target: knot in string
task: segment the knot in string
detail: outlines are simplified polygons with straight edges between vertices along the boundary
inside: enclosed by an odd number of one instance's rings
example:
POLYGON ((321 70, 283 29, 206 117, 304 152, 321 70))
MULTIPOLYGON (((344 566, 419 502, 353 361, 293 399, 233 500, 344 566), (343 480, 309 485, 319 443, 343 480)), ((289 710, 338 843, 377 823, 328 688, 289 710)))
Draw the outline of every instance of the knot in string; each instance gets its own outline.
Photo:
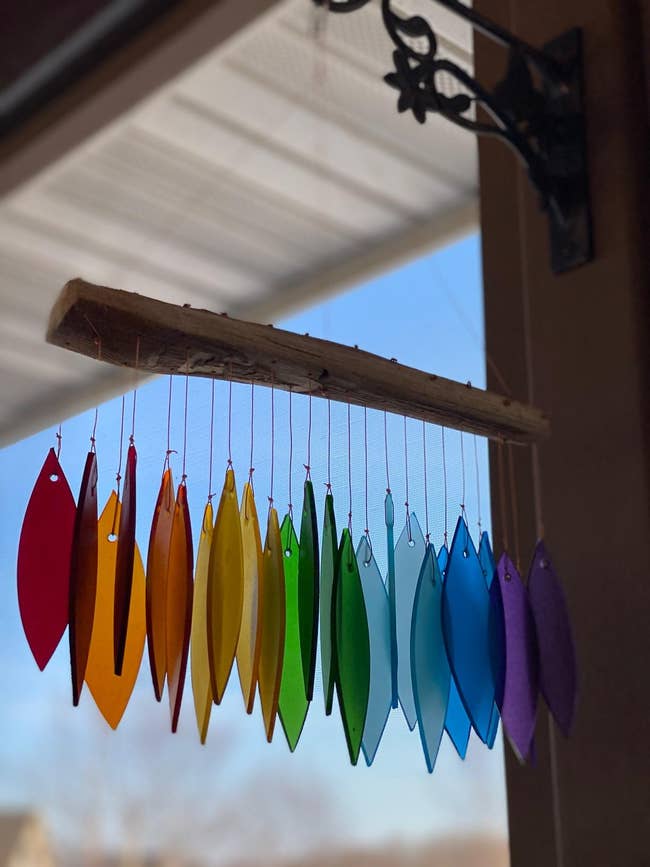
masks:
POLYGON ((303 464, 303 466, 306 471, 306 476, 307 480, 311 480, 311 466, 308 464, 303 464))

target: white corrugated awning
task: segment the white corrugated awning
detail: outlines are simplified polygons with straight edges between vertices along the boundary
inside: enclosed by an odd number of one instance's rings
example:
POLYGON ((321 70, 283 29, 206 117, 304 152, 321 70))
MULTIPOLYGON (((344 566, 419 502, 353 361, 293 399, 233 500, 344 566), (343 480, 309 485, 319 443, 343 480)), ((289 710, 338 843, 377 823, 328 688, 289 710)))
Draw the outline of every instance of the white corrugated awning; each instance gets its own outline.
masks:
MULTIPOLYGON (((318 38, 315 33, 316 11, 309 0, 284 0, 207 55, 200 62, 0 202, 0 445, 6 444, 121 390, 123 372, 46 345, 43 338, 49 309, 65 280, 76 276, 172 301, 269 321, 287 312, 476 227, 477 169, 474 137, 432 115, 424 126, 396 112, 396 95, 381 79, 391 67, 392 43, 383 28, 378 3, 349 15, 328 15, 318 38)), ((440 52, 471 69, 471 32, 454 17, 428 0, 414 0, 401 8, 426 11, 438 34, 440 52)))

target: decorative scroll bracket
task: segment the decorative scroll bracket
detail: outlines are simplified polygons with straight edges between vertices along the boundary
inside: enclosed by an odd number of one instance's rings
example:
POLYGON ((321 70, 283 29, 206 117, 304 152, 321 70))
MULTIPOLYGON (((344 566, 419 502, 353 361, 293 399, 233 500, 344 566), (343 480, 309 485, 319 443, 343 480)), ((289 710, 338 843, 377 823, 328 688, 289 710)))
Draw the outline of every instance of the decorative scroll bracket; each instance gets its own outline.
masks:
MULTIPOLYGON (((384 81, 399 92, 398 112, 411 111, 419 123, 424 123, 428 113, 437 113, 459 126, 478 134, 499 138, 514 150, 526 168, 531 182, 539 195, 541 208, 548 213, 552 268, 556 274, 593 260, 593 247, 586 150, 582 73, 582 31, 572 29, 538 50, 457 0, 433 0, 468 21, 476 29, 508 49, 509 59, 505 78, 490 92, 453 61, 439 57, 436 35, 428 21, 421 16, 404 17, 393 10, 393 0, 380 0, 385 28, 396 47, 393 56, 395 70, 385 76, 384 81), (451 97, 438 90, 436 77, 444 72, 462 85, 463 91, 451 97), (491 122, 476 119, 471 111, 475 103, 491 117, 491 122)), ((349 13, 365 7, 372 0, 312 0, 336 13, 349 13)))

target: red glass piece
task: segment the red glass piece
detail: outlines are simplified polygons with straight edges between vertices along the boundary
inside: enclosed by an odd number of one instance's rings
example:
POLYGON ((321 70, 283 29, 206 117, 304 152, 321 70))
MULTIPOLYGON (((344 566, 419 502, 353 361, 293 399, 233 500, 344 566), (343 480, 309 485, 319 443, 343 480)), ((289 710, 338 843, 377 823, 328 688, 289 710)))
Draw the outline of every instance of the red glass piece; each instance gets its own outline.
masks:
POLYGON ((136 505, 136 471, 137 455, 135 447, 132 442, 128 449, 121 513, 119 525, 115 580, 114 619, 114 655, 115 675, 120 676, 122 671, 126 641, 133 575, 135 543, 136 505))
POLYGON ((178 488, 169 548, 169 566, 167 575, 166 648, 167 679, 172 732, 176 732, 182 700, 188 656, 192 615, 193 593, 193 546, 190 516, 187 499, 187 489, 185 484, 181 483, 178 488))
POLYGON ((36 482, 29 501, 22 526, 18 552, 17 569, 18 600, 23 628, 32 653, 40 669, 44 669, 59 643, 68 621, 70 559, 76 512, 74 498, 54 450, 50 449, 36 482))
POLYGON ((93 626, 97 585, 98 557, 98 515, 97 492, 98 471, 95 451, 90 451, 87 456, 81 484, 76 515, 70 565, 69 622, 69 637, 73 704, 77 707, 85 677, 93 626))

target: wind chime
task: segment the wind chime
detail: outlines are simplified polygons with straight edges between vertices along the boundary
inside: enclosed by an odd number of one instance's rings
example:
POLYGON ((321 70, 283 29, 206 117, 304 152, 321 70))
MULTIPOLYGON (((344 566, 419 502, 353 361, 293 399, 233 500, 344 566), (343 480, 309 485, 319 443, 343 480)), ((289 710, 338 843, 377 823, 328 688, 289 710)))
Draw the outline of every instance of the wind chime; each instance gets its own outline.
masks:
POLYGON ((350 760, 373 763, 391 709, 401 708, 411 731, 418 726, 427 768, 432 773, 444 731, 464 759, 471 730, 492 749, 500 721, 519 759, 534 758, 534 731, 540 693, 564 735, 569 735, 575 712, 577 684, 575 652, 564 594, 543 540, 538 542, 524 583, 517 549, 512 559, 507 540, 496 564, 487 534, 471 539, 464 502, 448 545, 445 427, 470 433, 490 436, 498 441, 500 501, 506 528, 506 474, 514 491, 513 443, 530 443, 547 432, 548 421, 534 408, 335 344, 71 280, 52 311, 48 341, 96 358, 169 375, 167 446, 144 566, 136 541, 136 390, 133 394, 126 459, 123 454, 126 402, 123 396, 116 488, 98 516, 95 421, 76 505, 60 463, 61 431, 39 474, 24 518, 18 554, 18 598, 25 634, 38 666, 44 669, 68 626, 73 704, 77 706, 85 682, 109 725, 116 729, 127 706, 147 645, 154 697, 160 702, 167 689, 172 732, 177 728, 189 658, 197 728, 202 744, 206 740, 213 704, 221 704, 236 667, 246 712, 251 714, 258 694, 265 732, 270 743, 278 715, 291 752, 297 747, 313 696, 319 643, 326 714, 332 714, 336 692, 350 760), (292 503, 280 524, 274 498, 276 398, 279 390, 288 391, 290 488, 293 456, 292 404, 299 393, 308 403, 308 427, 302 511, 296 527, 292 503), (211 377, 210 479, 195 562, 186 475, 189 375, 211 377), (368 528, 368 409, 383 411, 386 470, 385 508, 387 576, 380 574, 368 528), (253 483, 255 396, 258 385, 270 387, 271 469, 264 545, 253 483), (331 399, 347 403, 349 520, 338 535, 331 475, 331 399), (427 481, 426 423, 441 423, 445 508, 444 543, 437 553, 430 539, 427 481), (248 475, 239 500, 231 449, 233 381, 250 383, 250 457, 248 475), (386 412, 404 416, 406 507, 404 527, 395 543, 395 511, 390 482, 386 412), (363 406, 365 473, 365 527, 355 548, 352 523, 351 408, 363 406), (212 490, 215 377, 228 381, 228 449, 224 482, 215 517, 212 490), (327 398, 327 475, 321 523, 311 475, 312 399, 327 398), (407 417, 421 420, 425 497, 425 532, 409 507, 407 417), (175 490, 171 466, 170 429, 173 373, 184 376, 185 392, 181 480, 175 490))

